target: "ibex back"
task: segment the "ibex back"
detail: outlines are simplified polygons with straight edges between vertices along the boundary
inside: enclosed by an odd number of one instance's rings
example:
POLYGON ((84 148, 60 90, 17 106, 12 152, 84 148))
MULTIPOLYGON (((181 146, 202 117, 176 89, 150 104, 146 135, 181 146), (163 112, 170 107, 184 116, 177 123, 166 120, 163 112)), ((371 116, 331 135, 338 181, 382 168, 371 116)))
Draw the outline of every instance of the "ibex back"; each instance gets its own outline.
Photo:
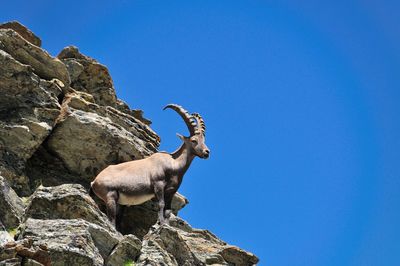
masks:
POLYGON ((115 227, 117 211, 117 204, 124 205, 138 205, 155 197, 158 201, 159 209, 158 217, 160 224, 169 223, 169 219, 171 212, 171 204, 173 196, 178 189, 185 173, 189 167, 193 159, 197 156, 205 159, 209 157, 210 152, 208 148, 205 144, 205 125, 201 116, 196 113, 190 114, 180 106, 175 104, 169 104, 163 109, 169 108, 173 109, 183 118, 191 135, 187 137, 177 134, 183 143, 179 149, 172 153, 158 152, 144 159, 127 162, 115 165, 110 165, 97 175, 95 179, 91 184, 91 188, 95 194, 105 202, 107 209, 107 215, 115 227))

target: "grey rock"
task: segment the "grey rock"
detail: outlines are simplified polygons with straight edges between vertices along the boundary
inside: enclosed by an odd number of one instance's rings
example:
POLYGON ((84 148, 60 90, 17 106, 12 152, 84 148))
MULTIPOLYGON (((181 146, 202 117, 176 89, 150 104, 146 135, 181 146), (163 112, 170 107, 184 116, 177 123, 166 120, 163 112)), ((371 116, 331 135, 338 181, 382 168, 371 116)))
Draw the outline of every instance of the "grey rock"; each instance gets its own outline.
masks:
POLYGON ((80 184, 65 184, 54 187, 46 187, 40 186, 31 196, 25 213, 26 217, 38 219, 81 219, 98 225, 103 227, 118 236, 118 234, 105 215, 101 212, 96 204, 90 196, 88 195, 86 190, 80 184))
MULTIPOLYGON (((60 112, 60 106, 58 102, 58 97, 61 93, 63 84, 58 80, 54 79, 50 81, 41 79, 34 73, 32 68, 19 62, 9 54, 0 49, 0 89, 2 96, 0 99, 0 170, 2 174, 10 183, 10 184, 19 194, 26 195, 30 194, 29 183, 24 173, 25 161, 29 159, 50 133, 60 112)), ((1 35, 4 30, 0 30, 0 40, 2 35, 1 35)))
POLYGON ((92 94, 97 104, 107 106, 115 107, 116 105, 117 99, 112 79, 107 68, 93 59, 80 53, 78 49, 72 45, 63 49, 57 57, 62 60, 67 66, 71 79, 71 86, 76 90, 86 92, 92 94))
POLYGON ((62 106, 62 113, 54 130, 47 140, 46 146, 50 153, 54 154, 61 159, 64 164, 69 171, 76 174, 88 184, 103 169, 109 165, 146 157, 155 152, 159 142, 156 135, 145 125, 131 117, 111 107, 101 107, 91 102, 90 95, 83 93, 74 93, 66 96, 62 106))
POLYGON ((12 236, 7 232, 7 230, 1 222, 0 220, 0 261, 4 259, 5 258, 4 255, 5 255, 2 249, 5 244, 13 240, 12 236))
POLYGON ((63 62, 66 66, 69 73, 70 77, 72 83, 76 82, 81 74, 84 70, 84 66, 77 60, 72 58, 68 58, 61 61, 63 61, 63 62))
POLYGON ((11 242, 9 241, 13 241, 13 238, 11 236, 6 230, 0 229, 0 260, 2 260, 3 254, 1 251, 1 247, 6 243, 11 242))
POLYGON ((0 29, 12 29, 18 33, 20 35, 26 40, 31 43, 39 47, 41 46, 41 42, 40 38, 36 36, 36 35, 23 25, 17 21, 10 21, 12 22, 8 22, 1 24, 0 25, 0 29))
POLYGON ((82 54, 76 46, 69 46, 64 48, 57 57, 62 60, 67 67, 71 80, 71 86, 76 90, 89 93, 89 94, 93 95, 95 103, 102 106, 109 106, 114 108, 133 117, 146 125, 150 125, 151 121, 143 117, 143 110, 131 110, 125 102, 119 99, 117 99, 112 79, 107 68, 103 65, 99 63, 94 59, 82 54))
POLYGON ((157 260, 154 258, 160 251, 157 249, 163 249, 163 254, 167 253, 176 260, 177 265, 210 265, 214 264, 223 265, 253 265, 258 263, 258 257, 237 247, 229 245, 215 236, 210 231, 195 229, 178 217, 173 217, 171 223, 172 226, 165 225, 161 226, 154 226, 150 232, 144 237, 142 250, 138 262, 143 263, 147 260, 157 260), (153 252, 154 248, 145 247, 150 243, 156 243, 157 251, 153 252))
POLYGON ((55 78, 61 80, 67 87, 70 83, 69 75, 65 65, 58 59, 51 56, 44 50, 37 46, 32 44, 19 35, 18 33, 11 29, 0 29, 0 49, 8 53, 17 60, 22 63, 26 65, 30 65, 33 69, 34 73, 38 75, 41 78, 48 80, 55 78))
POLYGON ((103 265, 105 259, 110 253, 119 240, 116 235, 95 224, 90 223, 83 220, 77 219, 66 220, 62 219, 48 220, 41 220, 28 218, 21 230, 20 239, 32 239, 34 247, 46 244, 51 261, 53 265, 103 265))
POLYGON ((141 248, 141 242, 136 236, 132 235, 125 235, 123 238, 117 245, 111 253, 108 258, 105 264, 109 266, 115 266, 124 265, 125 262, 130 261, 135 261, 137 258, 140 252, 141 248))
POLYGON ((179 265, 175 258, 162 247, 156 241, 149 239, 150 240, 146 240, 148 239, 144 240, 142 246, 141 253, 135 265, 142 266, 177 266, 179 265))
POLYGON ((0 230, 3 226, 7 229, 13 229, 18 227, 21 222, 23 216, 24 210, 24 205, 22 201, 14 191, 8 184, 6 180, 0 175, 0 214, 1 212, 0 221, 0 230))

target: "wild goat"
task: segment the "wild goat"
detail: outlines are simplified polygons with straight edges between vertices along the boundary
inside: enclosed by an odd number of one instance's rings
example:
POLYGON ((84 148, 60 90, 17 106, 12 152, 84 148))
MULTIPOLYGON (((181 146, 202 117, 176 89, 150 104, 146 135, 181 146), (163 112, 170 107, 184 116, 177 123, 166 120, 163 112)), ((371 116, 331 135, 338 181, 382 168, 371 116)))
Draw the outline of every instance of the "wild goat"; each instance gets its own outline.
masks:
POLYGON ((186 137, 179 134, 176 135, 184 142, 174 153, 160 152, 155 153, 144 159, 127 162, 109 166, 99 173, 95 179, 91 184, 91 190, 106 203, 108 217, 115 227, 117 211, 117 204, 124 205, 139 205, 155 197, 157 198, 159 208, 158 217, 160 224, 169 223, 169 219, 171 212, 171 204, 173 196, 178 189, 185 173, 189 167, 193 159, 197 156, 205 159, 209 157, 210 152, 208 148, 205 144, 205 124, 201 116, 196 113, 190 114, 180 106, 175 104, 168 104, 164 109, 170 108, 174 110, 182 117, 190 132, 190 136, 186 137))

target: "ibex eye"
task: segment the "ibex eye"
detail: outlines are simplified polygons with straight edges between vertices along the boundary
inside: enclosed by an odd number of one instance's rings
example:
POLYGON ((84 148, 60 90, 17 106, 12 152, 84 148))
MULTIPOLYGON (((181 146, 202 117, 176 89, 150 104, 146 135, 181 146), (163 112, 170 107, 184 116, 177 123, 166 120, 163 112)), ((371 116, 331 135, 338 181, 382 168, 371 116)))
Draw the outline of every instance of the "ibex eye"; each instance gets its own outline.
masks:
POLYGON ((197 144, 198 143, 197 140, 192 140, 190 141, 194 144, 197 144))

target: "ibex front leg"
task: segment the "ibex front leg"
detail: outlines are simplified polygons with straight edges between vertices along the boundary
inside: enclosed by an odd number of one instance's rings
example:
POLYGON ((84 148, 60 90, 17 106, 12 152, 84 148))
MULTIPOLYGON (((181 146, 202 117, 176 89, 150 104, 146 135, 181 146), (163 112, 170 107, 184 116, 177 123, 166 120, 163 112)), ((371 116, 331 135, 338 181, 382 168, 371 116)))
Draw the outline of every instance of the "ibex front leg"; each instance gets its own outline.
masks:
POLYGON ((166 224, 169 224, 170 218, 172 211, 171 207, 172 201, 172 200, 174 193, 171 193, 166 191, 165 194, 165 204, 164 215, 166 224))
POLYGON ((158 215, 158 219, 160 223, 160 225, 163 225, 165 223, 164 210, 165 205, 164 194, 165 182, 163 181, 159 181, 154 184, 155 195, 158 201, 159 209, 158 215))

